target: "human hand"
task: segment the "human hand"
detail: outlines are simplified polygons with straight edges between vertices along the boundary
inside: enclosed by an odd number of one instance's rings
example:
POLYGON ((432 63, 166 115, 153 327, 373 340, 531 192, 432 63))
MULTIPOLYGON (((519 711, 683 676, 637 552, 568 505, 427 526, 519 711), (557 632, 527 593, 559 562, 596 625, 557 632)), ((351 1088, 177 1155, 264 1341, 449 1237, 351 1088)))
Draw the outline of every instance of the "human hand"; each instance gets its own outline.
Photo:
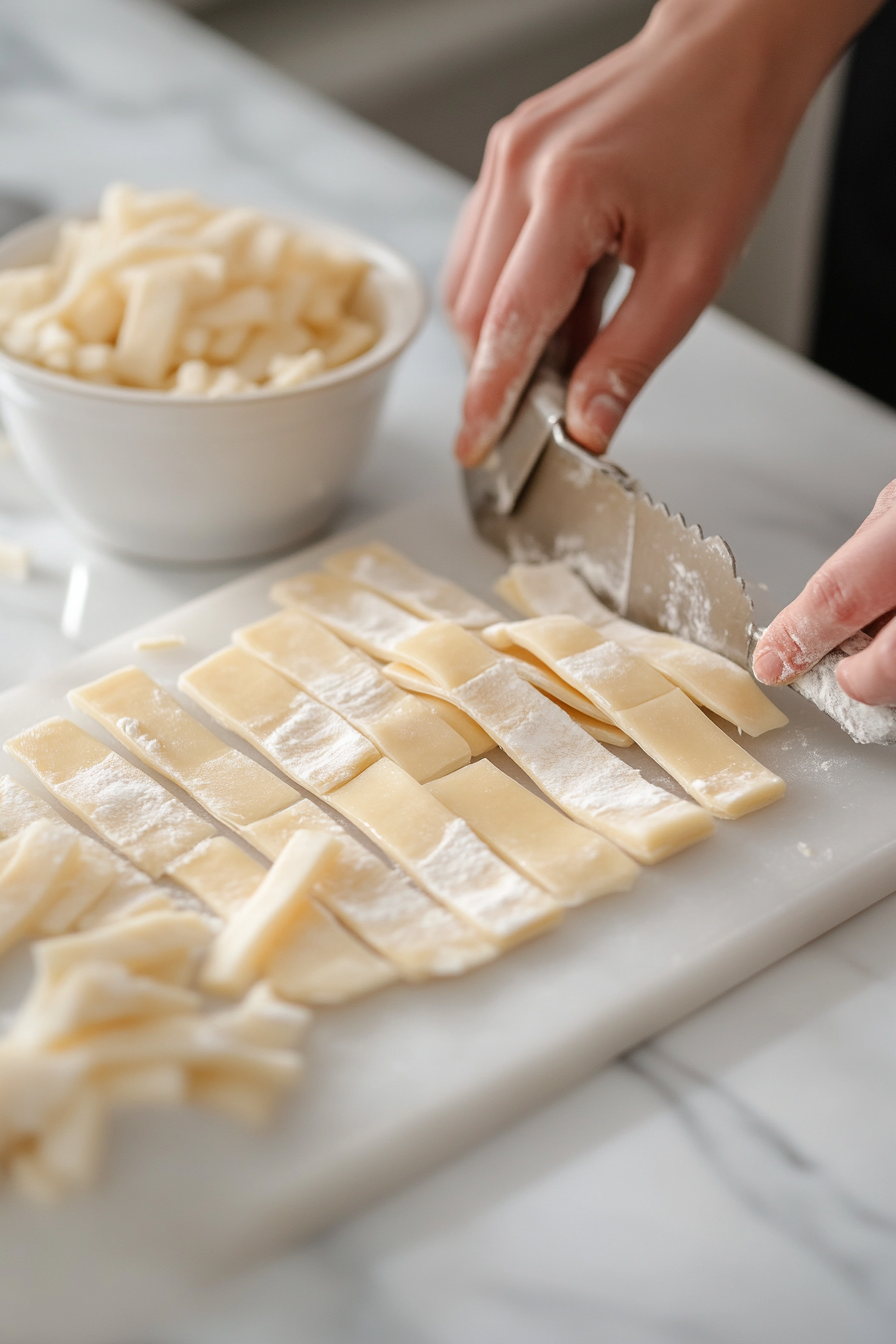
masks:
POLYGON ((815 574, 798 598, 780 613, 758 643, 753 660, 754 673, 766 684, 784 684, 814 666, 826 653, 859 630, 877 622, 878 630, 868 648, 841 661, 835 670, 841 688, 853 699, 869 704, 896 705, 896 551, 896 480, 882 490, 871 513, 854 535, 815 574))
POLYGON ((461 216, 444 278, 444 299, 471 365, 456 455, 466 467, 482 461, 505 427, 545 345, 574 307, 589 271, 608 254, 634 267, 636 275, 628 296, 605 329, 592 338, 573 371, 567 406, 568 428, 582 445, 602 453, 631 400, 720 289, 773 185, 791 137, 814 90, 852 32, 874 11, 876 0, 685 0, 660 0, 642 32, 627 45, 524 104, 491 131, 480 177, 461 216))

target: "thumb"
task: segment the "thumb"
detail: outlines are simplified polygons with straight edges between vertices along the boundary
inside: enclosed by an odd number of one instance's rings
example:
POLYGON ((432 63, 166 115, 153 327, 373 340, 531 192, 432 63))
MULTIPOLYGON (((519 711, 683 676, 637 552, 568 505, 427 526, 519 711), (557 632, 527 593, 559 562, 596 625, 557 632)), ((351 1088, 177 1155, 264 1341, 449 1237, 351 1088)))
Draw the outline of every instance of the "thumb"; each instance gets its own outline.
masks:
POLYGON ((721 277, 715 268, 703 263, 693 266, 657 250, 648 255, 636 274, 629 293, 608 325, 599 332, 575 368, 568 393, 567 424, 572 437, 594 453, 603 453, 629 406, 660 363, 674 349, 715 294, 721 277))

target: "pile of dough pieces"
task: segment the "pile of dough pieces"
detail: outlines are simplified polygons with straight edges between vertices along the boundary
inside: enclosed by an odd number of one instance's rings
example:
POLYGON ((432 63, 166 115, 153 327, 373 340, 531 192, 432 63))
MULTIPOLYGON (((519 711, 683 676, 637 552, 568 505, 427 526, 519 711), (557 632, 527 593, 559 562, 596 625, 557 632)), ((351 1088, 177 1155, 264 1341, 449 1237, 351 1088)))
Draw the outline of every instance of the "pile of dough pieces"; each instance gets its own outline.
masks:
POLYGON ((640 868, 712 837, 716 817, 736 819, 781 797, 785 784, 706 714, 701 705, 752 737, 787 723, 746 672, 707 650, 621 621, 563 564, 515 565, 497 590, 525 619, 507 621, 492 607, 378 542, 331 555, 323 568, 274 585, 277 612, 234 632, 233 643, 181 674, 179 698, 135 665, 69 692, 72 709, 120 743, 138 765, 69 717, 51 717, 9 740, 5 749, 98 838, 83 834, 18 782, 0 780, 0 952, 33 938, 34 985, 0 1045, 0 1157, 25 1193, 47 1199, 88 1183, 97 1171, 105 1115, 114 1105, 199 1101, 253 1122, 264 1120, 301 1074, 300 1046, 313 1009, 343 1003, 391 984, 462 974, 555 926, 571 908, 632 886, 640 868), (652 755, 689 797, 649 782, 624 757, 633 742, 652 755), (225 744, 190 707, 242 739, 278 771, 225 744), (498 746, 530 778, 527 788, 485 757, 498 746), (198 806, 189 806, 158 778, 172 783, 198 806))
POLYGON ((377 341, 377 328, 355 312, 355 300, 368 268, 365 260, 323 246, 312 235, 292 229, 249 208, 216 209, 188 191, 144 193, 117 183, 105 189, 96 220, 66 220, 49 263, 0 271, 0 345, 11 355, 90 382, 168 391, 179 395, 215 397, 295 387, 362 354, 377 341))

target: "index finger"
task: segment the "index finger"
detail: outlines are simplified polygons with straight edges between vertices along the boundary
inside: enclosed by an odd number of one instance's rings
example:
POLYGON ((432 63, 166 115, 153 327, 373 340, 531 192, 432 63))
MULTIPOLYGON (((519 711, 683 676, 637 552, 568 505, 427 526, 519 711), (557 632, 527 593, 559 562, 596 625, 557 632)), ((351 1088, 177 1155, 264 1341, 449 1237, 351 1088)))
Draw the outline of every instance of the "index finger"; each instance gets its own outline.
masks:
POLYGON ((896 606, 896 510, 891 508, 867 523, 821 567, 797 599, 782 611, 759 641, 753 661, 754 672, 766 684, 784 684, 809 670, 829 651, 873 620, 896 606))

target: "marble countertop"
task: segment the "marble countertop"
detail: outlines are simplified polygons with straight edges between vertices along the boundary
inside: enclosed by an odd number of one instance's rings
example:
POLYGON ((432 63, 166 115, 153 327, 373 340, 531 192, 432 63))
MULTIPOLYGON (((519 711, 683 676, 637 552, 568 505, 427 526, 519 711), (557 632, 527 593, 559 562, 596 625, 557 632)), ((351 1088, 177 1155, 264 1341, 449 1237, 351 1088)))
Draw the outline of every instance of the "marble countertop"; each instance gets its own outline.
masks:
MULTIPOLYGON (((492 1141, 318 1240, 177 1305, 160 1303, 160 1326, 138 1344, 634 1344, 886 1344, 896 1332, 896 897, 892 897, 702 1010, 492 1141)), ((422 157, 310 95, 169 9, 125 0, 0 0, 0 190, 67 212, 90 205, 106 181, 120 176, 150 187, 191 185, 218 199, 316 211, 372 232, 411 256, 432 285, 466 184, 422 157)), ((764 615, 783 602, 861 519, 896 458, 896 417, 719 315, 711 312, 653 382, 619 437, 613 454, 669 503, 730 540, 764 615)), ((240 567, 148 567, 97 553, 67 533, 9 455, 0 460, 0 536, 21 538, 33 550, 33 574, 25 585, 0 585, 0 687, 41 674, 80 651, 242 572, 240 567)), ((463 371, 437 311, 402 365, 369 460, 335 526, 342 527, 422 495, 437 495, 446 511, 460 507, 459 481, 448 457, 463 371)))

